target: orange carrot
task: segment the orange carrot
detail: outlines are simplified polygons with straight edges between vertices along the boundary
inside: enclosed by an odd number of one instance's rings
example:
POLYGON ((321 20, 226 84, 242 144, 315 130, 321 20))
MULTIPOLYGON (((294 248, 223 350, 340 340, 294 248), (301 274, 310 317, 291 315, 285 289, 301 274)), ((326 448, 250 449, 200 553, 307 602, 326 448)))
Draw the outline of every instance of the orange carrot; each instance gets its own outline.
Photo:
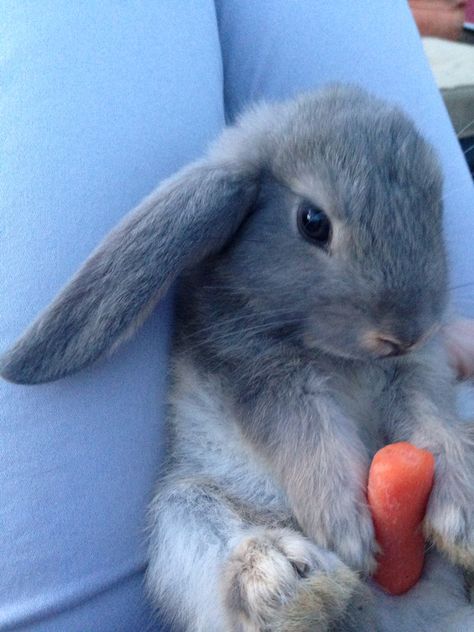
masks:
POLYGON ((424 540, 422 530, 422 524, 434 476, 434 457, 429 451, 418 448, 406 442, 401 442, 385 446, 375 454, 369 471, 368 488, 368 500, 372 514, 377 542, 382 549, 378 559, 378 566, 374 578, 384 590, 393 595, 402 594, 415 585, 421 575, 424 561, 424 540))

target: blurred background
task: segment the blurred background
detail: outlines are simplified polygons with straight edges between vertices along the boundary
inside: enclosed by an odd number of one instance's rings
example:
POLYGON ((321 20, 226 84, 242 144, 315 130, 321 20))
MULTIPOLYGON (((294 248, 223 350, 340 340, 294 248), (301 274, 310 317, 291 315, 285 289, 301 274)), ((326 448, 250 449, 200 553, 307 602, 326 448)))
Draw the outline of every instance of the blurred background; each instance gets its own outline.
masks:
POLYGON ((446 105, 452 122, 471 172, 474 178, 474 0, 409 0, 409 4, 423 40, 423 45, 437 83, 446 105))

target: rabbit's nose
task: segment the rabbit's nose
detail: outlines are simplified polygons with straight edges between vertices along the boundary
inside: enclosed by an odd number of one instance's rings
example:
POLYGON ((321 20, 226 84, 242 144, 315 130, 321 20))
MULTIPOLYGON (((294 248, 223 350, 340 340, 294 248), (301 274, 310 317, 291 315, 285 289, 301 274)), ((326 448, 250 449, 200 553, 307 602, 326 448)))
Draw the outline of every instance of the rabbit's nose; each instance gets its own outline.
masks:
POLYGON ((378 354, 384 357, 388 357, 401 355, 409 351, 413 344, 411 343, 406 344, 394 338, 382 336, 377 336, 375 340, 378 354))
POLYGON ((409 352, 413 348, 417 345, 418 340, 414 340, 404 341, 391 335, 374 331, 369 331, 363 337, 362 344, 365 348, 379 357, 390 357, 399 356, 409 352))

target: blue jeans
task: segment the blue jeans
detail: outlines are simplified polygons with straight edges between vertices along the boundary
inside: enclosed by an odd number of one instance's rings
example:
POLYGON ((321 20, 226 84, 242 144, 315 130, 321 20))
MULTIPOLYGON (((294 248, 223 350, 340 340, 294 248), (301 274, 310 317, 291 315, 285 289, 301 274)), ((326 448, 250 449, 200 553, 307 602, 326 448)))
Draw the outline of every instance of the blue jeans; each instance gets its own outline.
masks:
MULTIPOLYGON (((332 81, 352 81, 402 105, 431 139, 441 155, 446 177, 446 230, 455 286, 472 282, 473 189, 456 139, 433 81, 405 1, 371 2, 344 3, 277 0, 176 0, 73 3, 49 0, 40 3, 4 0, 0 25, 0 66, 2 74, 0 105, 1 348, 6 348, 51 299, 108 230, 163 178, 200 154, 225 123, 255 98, 281 98, 332 81)), ((60 382, 31 388, 0 382, 0 630, 30 630, 36 632, 141 632, 155 629, 142 585, 146 558, 145 515, 162 453, 163 407, 172 300, 165 300, 135 337, 110 358, 60 382)), ((455 295, 463 312, 472 313, 472 290, 467 285, 455 295)))

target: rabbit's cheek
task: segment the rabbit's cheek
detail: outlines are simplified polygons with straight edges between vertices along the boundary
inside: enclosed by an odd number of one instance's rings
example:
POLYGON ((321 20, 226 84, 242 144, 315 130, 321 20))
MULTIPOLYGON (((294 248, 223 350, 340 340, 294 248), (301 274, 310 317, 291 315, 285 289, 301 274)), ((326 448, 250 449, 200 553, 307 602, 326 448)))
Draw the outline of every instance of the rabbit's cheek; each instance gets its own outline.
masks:
POLYGON ((337 308, 327 308, 318 313, 317 317, 308 318, 303 329, 303 345, 310 350, 319 349, 340 357, 366 360, 374 357, 374 353, 364 345, 362 340, 368 326, 366 318, 361 314, 353 310, 349 312, 342 306, 337 308))

